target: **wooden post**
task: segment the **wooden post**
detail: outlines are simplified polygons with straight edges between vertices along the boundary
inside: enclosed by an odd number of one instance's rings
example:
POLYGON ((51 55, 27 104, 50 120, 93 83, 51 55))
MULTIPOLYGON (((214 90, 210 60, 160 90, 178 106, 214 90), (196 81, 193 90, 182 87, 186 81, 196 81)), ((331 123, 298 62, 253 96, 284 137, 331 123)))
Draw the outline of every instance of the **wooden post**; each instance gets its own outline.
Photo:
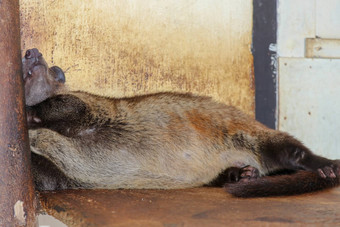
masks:
POLYGON ((20 43, 19 0, 0 0, 0 98, 0 226, 35 226, 35 213, 36 203, 31 171, 30 157, 25 110, 22 74, 20 43))

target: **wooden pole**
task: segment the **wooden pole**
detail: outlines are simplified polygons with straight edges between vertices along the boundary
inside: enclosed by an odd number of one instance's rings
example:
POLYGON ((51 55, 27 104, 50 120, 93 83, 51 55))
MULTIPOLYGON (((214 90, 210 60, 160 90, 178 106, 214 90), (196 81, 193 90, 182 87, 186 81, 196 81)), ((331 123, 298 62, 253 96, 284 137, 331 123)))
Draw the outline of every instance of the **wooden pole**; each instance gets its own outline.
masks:
POLYGON ((25 110, 22 74, 20 42, 19 4, 19 0, 0 0, 0 100, 0 226, 35 226, 35 214, 36 202, 31 171, 30 157, 25 110))

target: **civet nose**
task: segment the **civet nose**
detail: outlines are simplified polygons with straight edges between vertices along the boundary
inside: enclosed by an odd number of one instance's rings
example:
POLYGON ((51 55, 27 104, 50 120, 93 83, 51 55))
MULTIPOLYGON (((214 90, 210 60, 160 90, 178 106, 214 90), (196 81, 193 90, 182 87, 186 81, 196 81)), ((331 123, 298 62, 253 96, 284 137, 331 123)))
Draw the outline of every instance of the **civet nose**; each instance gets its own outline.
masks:
POLYGON ((31 51, 29 50, 27 50, 25 56, 26 59, 29 59, 31 55, 31 51))
POLYGON ((30 49, 26 51, 25 56, 26 59, 35 58, 41 57, 42 55, 38 50, 37 48, 32 48, 34 49, 30 49))

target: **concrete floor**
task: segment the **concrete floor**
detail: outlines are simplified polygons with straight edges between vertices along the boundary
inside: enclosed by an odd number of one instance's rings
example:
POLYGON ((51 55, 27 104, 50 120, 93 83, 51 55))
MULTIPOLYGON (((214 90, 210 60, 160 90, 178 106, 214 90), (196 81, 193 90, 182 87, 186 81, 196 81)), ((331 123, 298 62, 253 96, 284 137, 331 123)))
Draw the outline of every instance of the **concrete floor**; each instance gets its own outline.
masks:
POLYGON ((197 226, 288 226, 296 226, 340 226, 340 187, 316 193, 296 196, 247 199, 235 198, 225 192, 220 188, 199 188, 180 190, 73 190, 41 193, 40 198, 43 209, 49 214, 71 227, 76 226, 96 227, 109 226, 159 226, 168 227, 197 226))

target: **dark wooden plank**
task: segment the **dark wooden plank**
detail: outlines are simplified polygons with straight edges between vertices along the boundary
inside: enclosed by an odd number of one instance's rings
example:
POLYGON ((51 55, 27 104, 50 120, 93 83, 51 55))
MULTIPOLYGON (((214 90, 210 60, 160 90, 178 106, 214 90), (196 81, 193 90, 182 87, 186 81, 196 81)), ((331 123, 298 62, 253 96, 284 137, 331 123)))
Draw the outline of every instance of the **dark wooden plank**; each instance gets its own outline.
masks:
POLYGON ((298 226, 311 225, 324 225, 335 226, 340 223, 340 188, 330 190, 317 193, 297 196, 268 198, 242 199, 232 197, 220 188, 197 188, 181 190, 73 190, 41 193, 41 203, 44 210, 49 214, 55 217, 71 227, 76 226, 162 226, 171 227, 194 226, 226 226, 230 224, 238 226, 242 225, 251 226, 281 226, 294 224, 298 226))
POLYGON ((35 226, 35 207, 36 203, 32 175, 30 169, 30 153, 26 123, 24 95, 20 48, 20 35, 19 0, 0 0, 0 51, 1 55, 0 62, 0 226, 35 226))
POLYGON ((276 19, 276 0, 253 0, 253 38, 252 49, 254 60, 255 90, 255 107, 256 119, 271 128, 276 128, 277 116, 276 117, 277 99, 277 93, 276 64, 276 51, 272 51, 269 49, 270 45, 276 45, 277 36, 276 35, 277 24, 276 19))

